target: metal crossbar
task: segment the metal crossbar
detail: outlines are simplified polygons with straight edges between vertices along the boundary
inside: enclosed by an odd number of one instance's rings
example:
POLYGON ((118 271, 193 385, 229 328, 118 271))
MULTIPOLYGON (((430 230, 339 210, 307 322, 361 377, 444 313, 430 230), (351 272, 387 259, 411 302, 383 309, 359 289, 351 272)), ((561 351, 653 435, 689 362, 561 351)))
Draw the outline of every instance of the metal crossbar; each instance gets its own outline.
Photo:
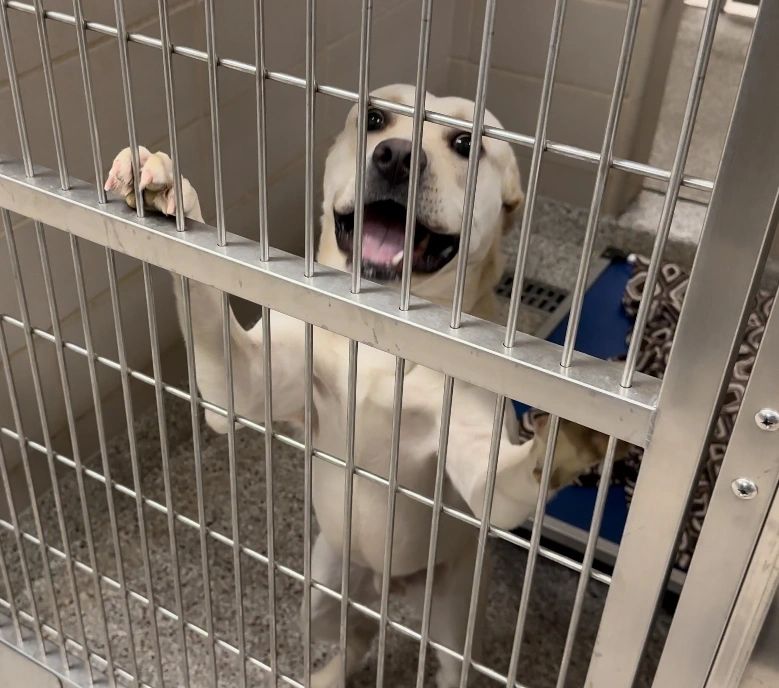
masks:
POLYGON ((86 183, 77 183, 64 193, 50 173, 43 169, 29 179, 17 163, 0 163, 0 205, 133 257, 218 288, 323 328, 336 328, 340 334, 392 353, 402 351, 405 357, 433 369, 544 409, 559 408, 562 416, 640 446, 647 440, 659 382, 648 375, 638 375, 630 390, 619 385, 621 365, 578 353, 571 370, 560 370, 560 346, 518 332, 512 349, 503 347, 504 328, 464 314, 461 328, 450 329, 446 310, 413 298, 414 308, 407 313, 398 311, 396 292, 376 289, 356 295, 350 293, 348 276, 318 265, 314 278, 303 277, 303 261, 293 255, 270 248, 270 261, 260 262, 258 243, 228 233, 228 245, 215 251, 213 227, 189 221, 187 232, 178 232, 166 219, 151 215, 139 221, 130 210, 116 204, 96 205, 86 183), (42 193, 48 203, 39 203, 42 193))

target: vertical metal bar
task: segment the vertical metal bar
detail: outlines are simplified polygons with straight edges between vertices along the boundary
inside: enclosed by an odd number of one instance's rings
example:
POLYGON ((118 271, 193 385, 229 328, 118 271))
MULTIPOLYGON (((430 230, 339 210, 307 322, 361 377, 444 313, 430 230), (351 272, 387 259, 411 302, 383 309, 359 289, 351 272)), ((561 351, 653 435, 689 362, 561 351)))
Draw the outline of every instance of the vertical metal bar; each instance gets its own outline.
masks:
POLYGON ((221 153, 218 90, 218 64, 216 52, 216 38, 214 0, 204 0, 206 33, 209 97, 214 181, 215 191, 217 238, 218 245, 223 246, 226 242, 226 229, 225 225, 221 153))
POLYGON ((549 115, 566 8, 568 0, 556 0, 552 21, 548 51, 542 88, 530 168, 526 184, 526 194, 521 225, 506 328, 504 343, 509 348, 514 345, 518 317, 522 294, 531 228, 534 212, 542 159, 546 144, 549 115))
POLYGON ((454 379, 445 375, 444 384, 438 455, 437 459, 430 535, 422 613, 420 647, 416 683, 416 688, 423 688, 425 676, 425 667, 429 638, 432 602, 432 596, 440 519, 442 509, 444 484, 446 476, 445 469, 451 420, 454 379))
MULTIPOLYGON (((268 231, 267 192, 267 174, 266 98, 265 82, 266 76, 265 53, 264 14, 264 0, 254 0, 254 38, 256 71, 255 78, 258 154, 258 175, 259 197, 258 201, 259 215, 260 258, 263 262, 268 260, 269 237, 268 231)), ((307 157, 308 155, 308 126, 306 133, 307 157)), ((307 101, 306 119, 308 125, 308 103, 307 101)), ((307 35, 309 30, 307 18, 307 35)), ((309 212, 307 203, 306 212, 309 212)), ((308 0, 311 4, 314 0, 308 0)))
POLYGON ((636 317, 627 354, 621 383, 623 387, 631 387, 647 318, 659 272, 662 258, 670 230, 692 138, 717 24, 720 13, 719 5, 712 2, 707 7, 700 38, 691 83, 669 181, 661 213, 656 236, 643 288, 643 294, 636 317))
POLYGON ((200 396, 198 391, 196 377, 196 362, 194 348, 189 281, 186 277, 179 276, 183 306, 184 324, 183 328, 186 352, 188 377, 188 389, 190 397, 190 412, 195 470, 198 522, 202 525, 199 529, 199 538, 201 562, 201 571, 204 589, 204 610, 206 631, 209 639, 209 660, 212 688, 218 688, 218 675, 215 649, 216 643, 212 605, 212 597, 208 553, 208 536, 205 526, 206 522, 203 476, 203 466, 201 444, 199 413, 200 396))
POLYGON ((742 584, 771 507, 779 480, 779 436, 764 429, 755 422, 756 411, 775 408, 779 371, 776 362, 779 351, 779 301, 775 299, 731 435, 706 512, 706 516, 685 581, 655 677, 655 685, 671 688, 700 688, 704 685, 724 633, 730 622, 734 603, 743 590, 742 584), (740 499, 733 491, 739 480, 749 479, 752 489, 747 499, 740 499))
POLYGON ((163 79, 166 103, 170 152, 173 168, 176 228, 180 231, 185 230, 185 214, 178 149, 175 102, 175 88, 172 67, 172 47, 169 31, 169 13, 167 0, 158 0, 158 9, 162 50, 163 79))
POLYGON ((34 173, 24 112, 18 84, 18 75, 8 21, 7 6, 3 1, 0 5, 0 36, 2 40, 7 71, 9 78, 9 87, 12 99, 17 127, 21 153, 26 175, 31 177, 34 173))
MULTIPOLYGON (((70 545, 70 540, 64 518, 61 493, 55 462, 47 413, 40 376, 40 370, 32 332, 29 311, 10 214, 7 210, 1 209, 1 213, 9 253, 11 274, 16 290, 17 301, 24 328, 24 335, 33 386, 46 455, 59 532, 65 557, 65 564, 77 619, 77 626, 81 643, 87 648, 86 633, 81 612, 80 600, 70 545)), ((57 608, 55 618, 60 629, 59 612, 57 608)), ((91 665, 89 669, 90 680, 93 680, 91 665)), ((40 226, 35 222, 37 231, 40 226)))
MULTIPOLYGON (((77 432, 70 397, 70 386, 63 351, 63 342, 55 300, 45 235, 39 230, 38 244, 49 296, 53 333, 57 342, 57 355, 68 414, 73 459, 76 464, 76 477, 84 524, 84 531, 92 574, 92 581, 96 596, 100 601, 98 611, 105 638, 106 671, 112 686, 116 686, 113 652, 97 562, 97 558, 84 481, 84 470, 78 445, 77 432)), ((92 77, 89 65, 89 52, 87 48, 86 27, 81 0, 73 0, 73 14, 76 26, 76 38, 87 117, 90 146, 92 150, 92 163, 95 173, 95 185, 98 203, 106 203, 106 193, 103 184, 103 168, 100 144, 100 131, 98 127, 94 96, 92 90, 92 77)), ((127 642, 132 643, 132 630, 127 616, 129 633, 127 642)), ((90 365, 94 368, 94 360, 90 360, 90 365)), ((100 423, 98 433, 103 431, 100 423)))
POLYGON ((106 203, 106 194, 103 184, 103 174, 99 131, 96 118, 86 38, 86 31, 81 0, 73 0, 73 4, 76 34, 85 100, 89 133, 92 152, 98 203, 106 203))
POLYGON ((548 495, 549 483, 552 471, 559 429, 559 417, 555 415, 550 415, 547 445, 543 463, 538 496, 534 516, 530 542, 521 592, 511 656, 509 665, 507 685, 514 686, 518 670, 520 652, 529 606, 530 597, 540 544, 543 527, 543 519, 548 495))
POLYGON ((81 508, 84 533, 92 574, 92 581, 95 597, 99 602, 97 610, 100 624, 105 643, 106 672, 112 685, 116 685, 113 657, 98 567, 88 503, 84 481, 84 469, 81 457, 78 434, 70 389, 70 379, 64 354, 64 340, 62 335, 47 245, 42 225, 36 221, 35 228, 44 282, 55 344, 55 349, 65 405, 67 423, 71 445, 71 451, 75 466, 77 487, 81 508))
POLYGON ((304 658, 304 685, 309 686, 311 681, 311 543, 312 517, 312 469, 313 447, 313 325, 305 323, 305 338, 304 385, 305 389, 304 410, 304 586, 303 609, 304 658))
POLYGON ((501 437, 506 403, 506 397, 498 394, 496 401, 486 479, 484 504, 481 517, 477 545, 476 559, 470 599, 459 687, 467 688, 472 655, 476 621, 479 609, 481 582, 495 486, 501 437))
MULTIPOLYGON (((9 611, 17 638, 17 641, 20 645, 23 641, 22 630, 18 618, 16 597, 13 588, 8 572, 4 550, 0 542, 0 573, 6 592, 7 600, 9 603, 9 611)), ((5 461, 2 446, 0 446, 0 463, 4 472, 5 461)))
POLYGON ((309 277, 313 275, 315 247, 315 221, 314 200, 315 190, 314 167, 315 129, 315 100, 316 92, 315 69, 316 6, 315 0, 306 0, 306 68, 305 117, 305 268, 305 275, 309 277))
POLYGON ((654 427, 644 457, 589 668, 586 685, 625 688, 632 685, 676 548, 676 540, 719 407, 757 284, 776 229, 779 180, 779 122, 767 98, 775 98, 775 65, 779 63, 779 3, 763 3, 760 7, 733 116, 659 398, 654 427), (663 496, 663 509, 657 509, 657 495, 663 496), (745 175, 743 170, 760 170, 760 175, 745 175), (706 332, 705 346, 701 345, 701 332, 706 332))
POLYGON ((233 536, 233 583, 235 587, 235 613, 238 635, 238 661, 240 666, 239 673, 241 685, 246 687, 246 632, 243 616, 243 577, 241 571, 241 526, 238 511, 238 469, 236 463, 235 438, 235 386, 233 378, 233 350, 230 335, 230 298, 226 292, 222 292, 222 345, 224 354, 225 382, 227 389, 227 458, 230 476, 230 520, 233 536))
MULTIPOLYGON (((5 376, 15 428, 19 439, 18 443, 22 461, 22 465, 27 485, 30 503, 30 507, 39 544, 42 561, 45 586, 52 605, 53 625, 58 632, 58 645, 63 666, 69 666, 63 641, 61 617, 58 601, 53 582, 49 558, 38 503, 38 498, 34 486, 26 440, 23 429, 15 384, 13 379, 4 328, 0 328, 0 363, 5 372, 5 376)), ((18 529, 20 524, 16 523, 14 527, 18 529)), ((41 650, 45 653, 41 640, 41 650)), ((9 501, 11 496, 9 484, 9 501)), ((20 539, 19 546, 23 546, 20 539)))
POLYGON ((576 280, 573 292, 561 363, 564 368, 570 366, 575 346, 592 255, 600 217, 600 212, 608 175, 612 162, 618 124, 637 32, 642 0, 631 0, 628 6, 623 36, 612 95, 597 170, 595 184, 589 212, 576 280))
POLYGON ((143 197, 140 187, 140 164, 132 98, 132 87, 129 63, 128 44, 128 36, 126 28, 123 0, 114 0, 114 4, 117 29, 117 42, 119 53, 120 66, 128 131, 129 146, 131 150, 131 158, 133 174, 133 187, 136 203, 136 212, 138 217, 144 217, 144 206, 143 197))
POLYGON ((582 612, 584 599, 590 580, 591 573, 610 485, 617 444, 616 438, 612 436, 609 439, 598 485, 591 523, 574 600, 574 604, 569 625, 557 680, 556 688, 565 688, 576 636, 582 612))
MULTIPOLYGON (((136 495, 136 508, 146 591, 149 602, 148 613, 155 656, 155 666, 160 684, 164 686, 164 675, 162 665, 162 657, 156 613, 153 577, 146 526, 135 427, 135 421, 130 386, 120 302, 119 297, 114 255, 107 247, 105 251, 107 269, 109 280, 109 288, 117 345, 118 360, 120 367, 120 375, 128 437, 133 484, 136 495)), ((141 676, 136 677, 140 682, 141 676)))
POLYGON ((262 314, 264 390, 265 404, 265 423, 266 431, 264 436, 265 448, 266 494, 266 517, 267 539, 269 614, 269 627, 270 663, 272 680, 276 682, 278 673, 276 627, 277 618, 275 574, 276 570, 275 551, 275 529, 274 506, 273 467, 272 372, 270 308, 262 307, 262 314))
POLYGON ((411 283, 418 186, 420 174, 419 161, 422 148, 422 139, 427 86, 427 77, 433 4, 432 0, 423 0, 421 12, 419 46, 415 87, 414 110, 411 145, 411 164, 406 216, 401 281, 400 310, 408 310, 411 283))
POLYGON ((235 407, 230 320, 229 295, 222 291, 221 308, 225 379, 227 390, 227 427, 231 522, 233 545, 232 547, 236 622, 237 630, 240 685, 246 687, 246 656, 245 629, 243 609, 243 589, 240 542, 240 523, 238 506, 238 486, 235 437, 235 407))
POLYGON ((495 17, 496 0, 487 0, 485 11, 476 93, 474 101, 473 124, 470 152, 468 162, 459 250, 451 320, 451 328, 460 328, 471 233, 482 136, 486 103, 486 93, 495 17))
POLYGON ((355 462, 356 418, 356 394, 358 363, 358 345, 356 341, 350 339, 349 344, 347 411, 346 461, 344 471, 344 496, 341 585, 340 616, 340 630, 339 637, 343 676, 347 676, 347 648, 348 602, 349 592, 351 553, 353 486, 355 462))
POLYGON ((103 472, 105 479, 105 491, 109 517, 109 524, 122 599, 122 606, 131 672, 136 679, 137 684, 140 680, 129 603, 129 592, 126 584, 123 558, 119 536, 115 503, 112 485, 111 470, 104 424, 102 402, 95 363, 96 357, 92 333, 91 322, 86 294, 80 250, 77 238, 71 234, 69 238, 74 270, 75 281, 83 329, 92 396, 92 400, 103 472))
MULTIPOLYGON (((304 329, 304 534, 304 579, 302 623, 303 627, 303 669, 304 685, 309 686, 311 682, 312 664, 311 604, 312 564, 312 486, 313 452, 313 417, 314 411, 313 388, 313 325, 306 323, 304 329)), ((316 45, 316 0, 306 0, 306 52, 305 169, 305 233, 304 272, 307 277, 313 276, 315 251, 315 224, 314 201, 315 188, 314 167, 316 97, 315 49, 316 45)))
POLYGON ((373 0, 362 0, 361 32, 360 45, 358 91, 357 132, 357 148, 356 157, 354 223, 352 264, 352 293, 359 293, 361 289, 363 223, 364 213, 364 194, 367 140, 367 119, 371 33, 373 0))
POLYGON ((775 565, 779 558, 779 493, 774 493, 772 505, 766 517, 747 569, 743 573, 742 581, 708 677, 707 688, 719 687, 730 688, 765 685, 765 681, 770 675, 769 667, 773 667, 773 676, 776 677, 777 617, 779 610, 779 568, 775 565))
MULTIPOLYGON (((41 626, 42 621, 39 613, 38 604, 30 576, 26 552, 16 509, 12 494, 2 439, 0 439, 0 476, 2 480, 4 492, 14 533, 16 547, 19 555, 21 573, 25 583, 25 588, 30 601, 30 608, 34 623, 34 631, 41 654, 45 656, 45 649, 41 626)), ((5 340, 4 327, 0 323, 0 346, 5 347, 5 340)), ((16 611, 16 607, 12 608, 16 611)))
POLYGON ((161 363, 160 358, 159 339, 152 276, 149 264, 144 262, 142 265, 149 332, 155 395, 160 442, 160 452, 163 477, 170 554, 173 573, 174 594, 176 607, 178 636, 181 652, 181 667, 184 686, 189 687, 190 682, 183 598, 179 563, 175 513, 173 501, 169 455, 169 447, 164 400, 161 363))
POLYGON ((384 557, 382 571, 382 581, 380 599, 380 615, 379 638, 377 665, 377 688, 382 688, 384 684, 384 674, 386 654, 386 639, 388 616, 388 610, 395 514, 398 482, 399 447, 400 441, 403 391, 405 372, 405 361, 400 357, 396 357, 391 448, 388 482, 387 511, 385 534, 384 557))
POLYGON ((44 14, 42 0, 34 0, 37 33, 41 55, 44 78, 49 108, 60 182, 62 189, 67 190, 70 185, 69 180, 57 98, 44 14))

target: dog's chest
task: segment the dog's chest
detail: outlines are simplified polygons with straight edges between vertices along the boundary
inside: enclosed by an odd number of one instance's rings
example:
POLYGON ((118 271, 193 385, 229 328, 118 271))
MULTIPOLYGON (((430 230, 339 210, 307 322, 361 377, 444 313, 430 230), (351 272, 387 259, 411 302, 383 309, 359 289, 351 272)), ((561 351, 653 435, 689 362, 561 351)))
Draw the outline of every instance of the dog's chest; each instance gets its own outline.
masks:
MULTIPOLYGON (((358 347, 355 383, 355 461, 358 466, 370 467, 384 474, 389 461, 392 436, 395 387, 396 358, 389 354, 363 345, 358 347)), ((315 338, 314 359, 314 400, 317 418, 316 434, 323 447, 327 445, 337 456, 345 456, 349 426, 350 378, 349 341, 339 336, 324 332, 315 338)), ((405 369, 402 399, 401 440, 404 449, 403 462, 419 466, 424 454, 435 448, 427 439, 437 439, 440 410, 442 376, 407 362, 405 369), (409 446, 411 439, 417 448, 409 446)))
MULTIPOLYGON (((393 403, 395 392, 395 357, 361 345, 358 351, 354 456, 356 466, 384 479, 389 475, 393 434, 393 403)), ((432 497, 434 484, 443 376, 423 368, 408 366, 405 374, 400 431, 398 474, 400 485, 432 497)), ((349 341, 325 332, 315 342, 315 403, 317 419, 315 441, 316 447, 338 457, 347 458, 349 387, 349 341)), ((354 559, 364 565, 380 568, 383 557, 383 535, 387 504, 387 488, 380 482, 358 474, 353 482, 352 543, 354 559)), ((393 551, 393 570, 412 572, 425 564, 427 535, 424 524, 429 523, 430 513, 428 507, 399 494, 396 509, 397 550, 393 551)), ((314 502, 320 527, 332 545, 339 546, 343 531, 343 502, 345 491, 345 475, 341 467, 318 460, 314 465, 314 502)))

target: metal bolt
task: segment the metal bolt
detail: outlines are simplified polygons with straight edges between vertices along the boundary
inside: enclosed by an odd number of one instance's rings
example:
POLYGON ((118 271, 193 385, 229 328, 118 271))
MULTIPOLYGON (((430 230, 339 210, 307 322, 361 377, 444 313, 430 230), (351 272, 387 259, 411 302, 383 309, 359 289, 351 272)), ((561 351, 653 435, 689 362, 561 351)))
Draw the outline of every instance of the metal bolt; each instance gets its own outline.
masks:
POLYGON ((757 412, 755 416, 755 420, 759 428, 768 431, 776 431, 779 427, 779 412, 774 409, 766 408, 757 412))
POLYGON ((748 500, 752 499, 757 495, 758 489, 755 483, 751 480, 747 478, 736 478, 731 484, 732 489, 734 494, 741 499, 748 500))

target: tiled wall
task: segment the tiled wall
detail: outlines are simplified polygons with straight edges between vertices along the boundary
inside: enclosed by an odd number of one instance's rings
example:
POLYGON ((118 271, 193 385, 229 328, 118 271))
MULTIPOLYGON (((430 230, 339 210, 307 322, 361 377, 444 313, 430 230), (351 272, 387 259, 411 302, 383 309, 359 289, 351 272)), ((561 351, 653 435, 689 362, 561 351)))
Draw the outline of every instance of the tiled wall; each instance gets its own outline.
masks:
MULTIPOLYGON (((568 0, 548 126, 549 140, 600 152, 627 12, 627 0, 568 0)), ((533 136, 535 131, 554 6, 552 0, 516 0, 498 3, 488 86, 488 105, 506 128, 533 136)), ((643 162, 648 160, 682 3, 671 0, 643 0, 638 32, 616 143, 615 155, 643 162)), ((467 97, 475 92, 485 0, 458 0, 448 79, 449 91, 467 97)), ((581 206, 589 206, 594 180, 594 166, 548 154, 542 164, 540 193, 581 206)), ((604 205, 607 212, 620 212, 639 188, 641 179, 612 171, 604 205)), ((524 147, 517 150, 524 173, 529 168, 530 150, 524 147)))
MULTIPOLYGON (((595 150, 599 149, 625 13, 625 0, 570 0, 550 127, 551 139, 595 150)), ((487 104, 509 129, 533 134, 553 3, 549 0, 506 0, 499 2, 487 104)), ((269 81, 267 91, 269 213, 272 245, 299 252, 303 237, 304 90, 269 81)), ((219 73, 221 137, 227 229, 248 237, 256 237, 258 206, 254 77, 222 68, 219 73)), ((675 3, 665 0, 645 0, 639 43, 619 134, 618 154, 644 158, 650 144, 664 76, 665 48, 657 49, 657 34, 673 35, 675 3)), ((474 95, 484 0, 445 0, 435 3, 428 84, 432 93, 474 95)), ((207 222, 215 219, 207 72, 205 63, 173 55, 180 154, 183 170, 198 190, 207 222)), ((94 181, 74 27, 47 21, 69 170, 74 178, 94 181)), ((374 0, 371 86, 414 81, 419 33, 420 0, 374 0)), ((356 90, 360 34, 360 0, 318 0, 316 68, 318 82, 356 90)), ((8 10, 34 161, 52 168, 56 165, 34 16, 8 10)), ((115 153, 128 142, 116 40, 105 35, 87 32, 105 174, 115 153)), ((129 44, 138 139, 153 150, 168 148, 160 51, 133 43, 129 44)), ((305 54, 305 3, 301 0, 265 0, 267 68, 303 77, 305 54)), ((150 366, 140 265, 134 261, 118 257, 122 304, 130 364, 141 369, 150 366)), ((90 314, 99 353, 115 357, 116 345, 103 250, 82 242, 90 314)), ((233 0, 217 3, 217 54, 254 63, 252 2, 233 0)), ((67 237, 50 228, 47 233, 57 289, 59 316, 67 339, 83 341, 67 237)), ((15 230, 34 326, 50 327, 32 223, 16 218, 15 230)), ((588 203, 594 167, 550 158, 542 170, 542 192, 580 204, 588 203)), ((170 0, 172 42, 206 50, 203 2, 170 0)), ((37 437, 37 411, 21 332, 5 327, 27 433, 37 437)), ((343 101, 318 96, 316 126, 316 166, 319 179, 327 150, 350 105, 343 101)), ((65 420, 53 348, 45 341, 38 346, 51 429, 62 437, 65 420)), ((87 436, 94 439, 91 396, 84 359, 68 353, 76 413, 84 415, 87 436)), ((20 156, 4 63, 0 72, 0 153, 20 156)), ((157 274, 156 293, 162 348, 167 349, 179 341, 167 277, 157 274)), ((125 1, 128 30, 159 37, 156 0, 125 1)), ((9 278, 5 240, 0 238, 0 312, 17 313, 16 296, 9 278)), ((114 26, 113 2, 83 0, 86 18, 114 26)), ((101 369, 101 392, 108 401, 117 399, 119 374, 101 369)), ((611 210, 626 197, 625 179, 617 174, 609 186, 611 210)), ((106 418, 111 433, 121 430, 125 421, 119 405, 106 418)), ((12 425, 3 382, 0 386, 0 423, 12 425)), ((72 14, 71 0, 46 0, 45 8, 72 14)), ((528 150, 517 150, 526 167, 528 150)), ((66 438, 57 445, 68 451, 66 438)), ((14 450, 6 437, 6 451, 14 450)))

